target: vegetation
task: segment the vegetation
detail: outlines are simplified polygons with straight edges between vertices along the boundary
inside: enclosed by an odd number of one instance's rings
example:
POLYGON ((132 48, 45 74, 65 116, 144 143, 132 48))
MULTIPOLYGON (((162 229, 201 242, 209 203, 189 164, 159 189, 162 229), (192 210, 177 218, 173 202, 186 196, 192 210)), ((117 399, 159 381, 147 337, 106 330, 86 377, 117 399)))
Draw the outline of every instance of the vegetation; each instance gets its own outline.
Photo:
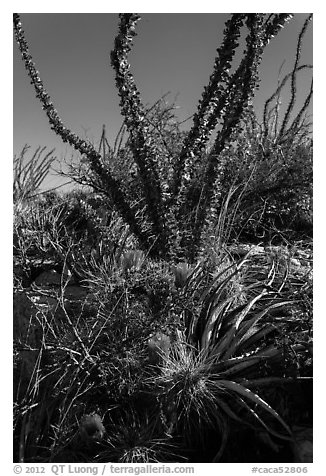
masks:
POLYGON ((224 38, 217 54, 212 73, 188 132, 182 131, 173 107, 162 98, 150 107, 143 106, 127 60, 139 15, 121 13, 118 33, 111 55, 124 123, 112 148, 107 142, 103 130, 99 153, 93 144, 79 138, 65 127, 48 96, 30 55, 19 15, 14 15, 14 31, 30 78, 54 131, 78 150, 82 159, 68 174, 85 189, 60 195, 55 192, 35 194, 50 164, 50 153, 39 163, 43 149, 34 153, 35 166, 22 166, 22 160, 14 160, 14 298, 17 311, 14 317, 14 460, 22 462, 245 462, 296 461, 296 428, 312 426, 312 142, 307 111, 312 95, 312 87, 295 116, 297 74, 311 65, 299 65, 302 40, 312 16, 308 17, 298 39, 295 63, 290 74, 281 79, 274 94, 266 100, 262 122, 257 119, 252 105, 261 57, 267 44, 292 17, 288 14, 233 14, 225 25, 224 38), (238 67, 232 69, 232 61, 242 32, 246 31, 246 50, 238 67), (282 116, 280 109, 280 93, 289 80, 291 84, 290 102, 282 116))

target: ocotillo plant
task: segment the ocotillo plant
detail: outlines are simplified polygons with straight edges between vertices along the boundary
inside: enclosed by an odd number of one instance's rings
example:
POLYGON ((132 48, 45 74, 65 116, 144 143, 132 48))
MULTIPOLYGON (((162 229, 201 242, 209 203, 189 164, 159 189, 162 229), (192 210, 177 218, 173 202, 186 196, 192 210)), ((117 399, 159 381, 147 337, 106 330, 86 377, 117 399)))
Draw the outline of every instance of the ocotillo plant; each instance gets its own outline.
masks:
POLYGON ((312 14, 310 14, 305 21, 298 38, 296 49, 295 60, 292 71, 283 77, 274 93, 266 100, 264 107, 262 130, 262 143, 264 147, 268 141, 283 147, 289 148, 295 143, 302 143, 305 138, 310 139, 309 134, 310 123, 307 120, 306 116, 308 107, 311 101, 313 92, 313 83, 312 79, 308 94, 303 98, 304 102, 298 113, 290 121, 293 109, 297 101, 297 78, 300 71, 307 69, 312 69, 312 65, 308 64, 299 65, 301 57, 302 41, 309 24, 312 19, 312 14), (279 115, 280 99, 281 92, 289 80, 291 84, 291 91, 290 100, 283 118, 281 122, 279 115))
MULTIPOLYGON (((312 18, 310 14, 305 21, 298 37, 294 58, 293 66, 288 74, 281 76, 281 66, 277 87, 271 96, 265 101, 262 120, 257 115, 253 107, 247 109, 245 117, 243 118, 244 130, 228 150, 223 152, 226 164, 223 177, 223 188, 224 192, 232 183, 242 183, 248 180, 246 192, 241 199, 242 220, 259 210, 260 226, 250 232, 263 238, 268 223, 278 235, 278 229, 283 225, 294 230, 300 229, 309 233, 309 227, 312 208, 312 144, 311 125, 308 108, 312 99, 313 89, 313 83, 307 84, 307 91, 305 95, 297 89, 298 78, 303 72, 311 76, 312 64, 300 64, 303 37, 312 18), (282 105, 281 95, 288 84, 290 92, 288 102, 282 105)), ((240 209, 237 217, 239 225, 241 213, 240 209)), ((259 224, 256 219, 255 227, 259 224)))
POLYGON ((49 171, 52 164, 56 159, 53 155, 54 150, 45 153, 47 147, 38 147, 31 158, 26 161, 25 156, 30 146, 25 145, 22 150, 19 156, 14 155, 13 186, 13 199, 16 204, 25 200, 27 200, 36 196, 39 188, 49 171))
POLYGON ((128 141, 136 164, 143 199, 137 203, 131 202, 123 191, 121 184, 113 175, 91 143, 81 139, 64 126, 45 89, 31 57, 19 15, 14 13, 14 31, 28 74, 50 122, 51 127, 63 140, 73 146, 89 162, 89 173, 96 177, 98 190, 110 197, 114 205, 139 241, 140 246, 151 256, 194 261, 200 252, 204 236, 208 228, 216 219, 219 196, 219 178, 223 168, 220 155, 239 127, 241 117, 246 110, 258 84, 258 67, 265 47, 291 17, 291 14, 258 14, 233 14, 226 23, 222 45, 218 48, 213 70, 193 118, 193 124, 186 136, 180 153, 170 166, 173 170, 167 183, 162 178, 162 171, 166 165, 157 150, 155 142, 151 136, 147 116, 130 68, 128 56, 131 49, 137 23, 140 18, 138 14, 119 14, 119 29, 111 56, 111 63, 115 71, 116 84, 120 98, 120 107, 129 135, 128 141), (242 29, 247 29, 246 48, 239 66, 231 73, 233 59, 240 40, 242 29), (218 126, 218 133, 208 153, 204 152, 209 140, 218 126), (194 188, 201 193, 193 194, 194 188))

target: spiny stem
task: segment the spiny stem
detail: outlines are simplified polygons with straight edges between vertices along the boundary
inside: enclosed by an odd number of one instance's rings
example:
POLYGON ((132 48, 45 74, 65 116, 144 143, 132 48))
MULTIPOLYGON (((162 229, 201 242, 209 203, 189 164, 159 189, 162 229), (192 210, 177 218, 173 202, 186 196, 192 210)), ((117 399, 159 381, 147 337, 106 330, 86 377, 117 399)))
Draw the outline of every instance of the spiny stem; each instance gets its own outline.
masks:
POLYGON ((67 142, 88 159, 92 169, 96 175, 100 178, 108 195, 112 198, 113 202, 119 211, 141 243, 146 248, 149 244, 149 238, 142 230, 138 222, 134 211, 127 202, 118 181, 112 177, 108 170, 104 166, 101 160, 101 156, 94 148, 90 142, 81 139, 64 126, 53 104, 49 95, 46 91, 42 81, 29 52, 28 45, 26 41, 19 14, 13 14, 15 36, 19 46, 25 65, 27 71, 36 92, 36 97, 38 97, 47 116, 52 129, 62 138, 63 142, 67 142))

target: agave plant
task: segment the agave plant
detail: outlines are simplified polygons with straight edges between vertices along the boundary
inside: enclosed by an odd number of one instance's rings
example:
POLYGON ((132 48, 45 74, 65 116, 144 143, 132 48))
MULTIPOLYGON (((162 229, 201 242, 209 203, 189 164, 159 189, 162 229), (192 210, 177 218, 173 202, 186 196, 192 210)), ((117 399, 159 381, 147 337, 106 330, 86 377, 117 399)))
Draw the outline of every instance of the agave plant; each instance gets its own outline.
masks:
MULTIPOLYGON (((161 405, 163 417, 168 433, 173 435, 181 433, 188 443, 199 435, 202 429, 203 436, 208 429, 218 429, 220 442, 213 460, 217 461, 221 458, 227 441, 227 435, 233 423, 248 425, 281 439, 291 439, 291 429, 278 413, 259 394, 259 388, 285 381, 279 371, 283 364, 284 356, 281 349, 275 345, 275 335, 281 331, 280 323, 286 322, 289 301, 280 300, 278 291, 284 282, 278 283, 274 265, 270 268, 265 281, 249 284, 246 290, 247 302, 237 303, 235 295, 224 292, 232 279, 247 261, 247 256, 231 271, 227 269, 218 274, 210 287, 203 293, 201 313, 192 316, 184 333, 178 333, 178 337, 168 353, 161 353, 161 372, 149 378, 149 382, 156 391, 161 405), (276 310, 278 318, 273 317, 276 310)), ((300 351, 302 346, 296 345, 296 351, 300 351)))

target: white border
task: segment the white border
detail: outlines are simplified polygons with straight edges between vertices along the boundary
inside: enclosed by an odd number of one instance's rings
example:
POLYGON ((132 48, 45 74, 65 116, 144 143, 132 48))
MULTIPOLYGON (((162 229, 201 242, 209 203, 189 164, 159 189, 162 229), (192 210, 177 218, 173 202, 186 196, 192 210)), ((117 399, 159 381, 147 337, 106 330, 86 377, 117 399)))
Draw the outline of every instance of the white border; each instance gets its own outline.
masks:
MULTIPOLYGON (((314 240, 314 265, 315 269, 314 288, 314 318, 315 339, 314 348, 315 352, 314 369, 315 380, 314 385, 314 463, 306 465, 309 469, 308 474, 322 475, 326 468, 324 453, 325 417, 324 358, 325 322, 326 318, 325 307, 326 266, 325 259, 326 254, 324 224, 326 217, 325 207, 326 203, 324 192, 325 186, 325 127, 325 75, 323 70, 325 54, 325 9, 322 2, 292 1, 277 1, 265 3, 260 1, 240 2, 186 2, 166 1, 161 3, 155 2, 136 2, 126 1, 121 4, 121 11, 127 12, 132 11, 155 13, 218 13, 241 12, 245 9, 251 12, 279 12, 292 11, 298 13, 314 13, 314 73, 316 105, 314 109, 314 221, 315 225, 314 240)), ((12 326, 11 322, 12 310, 12 258, 11 254, 12 234, 12 131, 13 116, 12 111, 12 13, 16 11, 20 12, 65 13, 77 12, 84 13, 117 13, 116 3, 102 2, 57 2, 25 1, 7 2, 1 8, 1 26, 0 30, 2 51, 1 80, 2 101, 1 128, 2 145, 1 150, 1 222, 2 226, 1 239, 1 294, 3 298, 1 312, 2 321, 1 332, 1 367, 2 373, 1 423, 2 450, 1 467, 3 474, 12 474, 12 326)), ((197 464, 195 474, 215 474, 218 470, 222 475, 237 474, 250 474, 252 466, 264 467, 264 465, 246 464, 209 465, 197 464)), ((270 467, 285 466, 286 465, 266 465, 270 467)))

